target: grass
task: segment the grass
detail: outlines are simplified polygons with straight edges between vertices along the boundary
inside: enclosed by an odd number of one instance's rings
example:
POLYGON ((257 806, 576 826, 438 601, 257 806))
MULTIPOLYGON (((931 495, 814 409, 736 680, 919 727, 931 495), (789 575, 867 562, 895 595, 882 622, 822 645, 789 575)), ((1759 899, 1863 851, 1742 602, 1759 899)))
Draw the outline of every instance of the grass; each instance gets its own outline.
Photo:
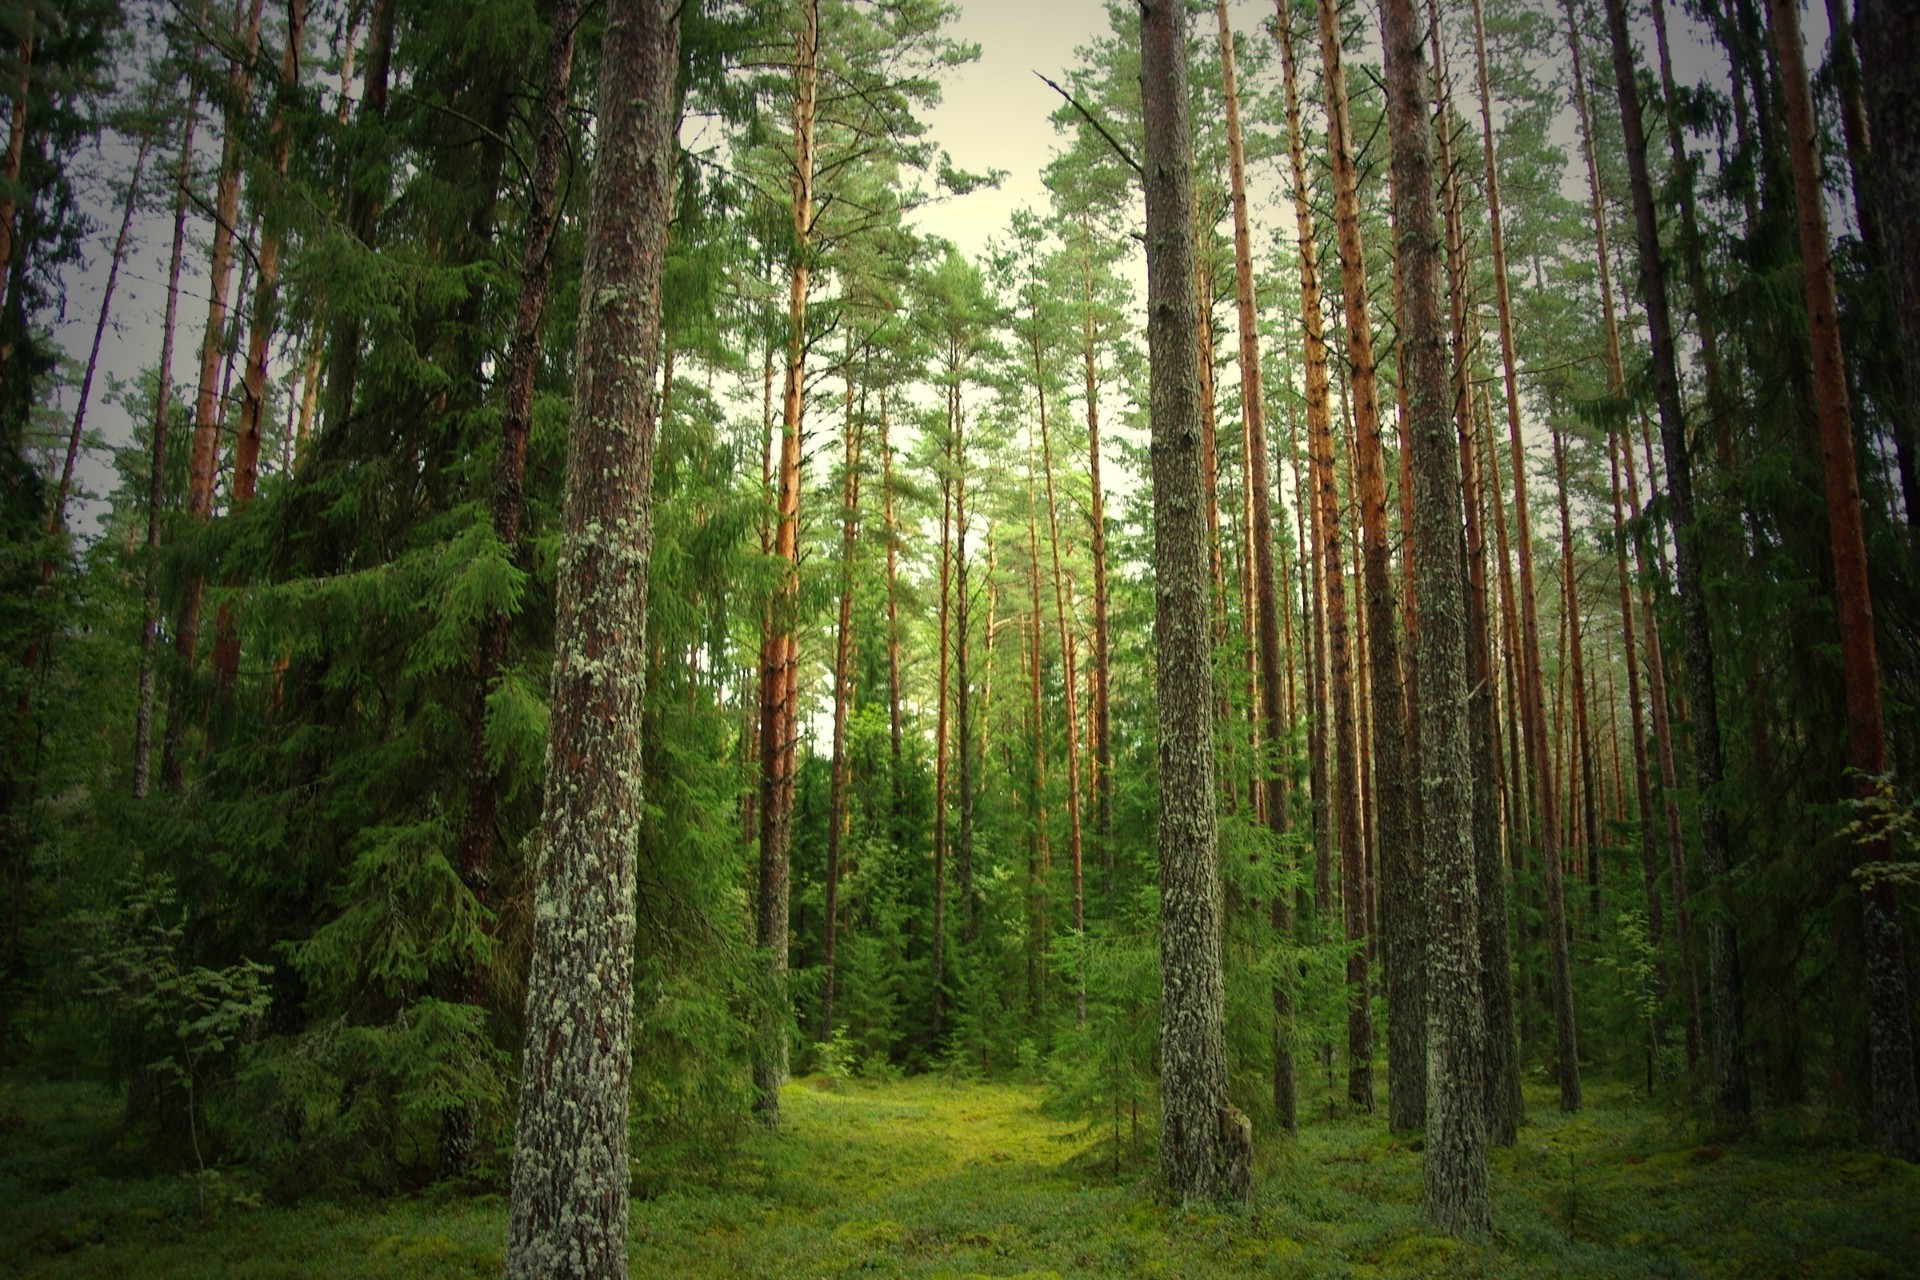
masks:
MULTIPOLYGON (((1495 1232, 1487 1241, 1458 1242, 1424 1233, 1419 1218, 1420 1161, 1416 1137, 1387 1134, 1379 1117, 1315 1121, 1295 1145, 1267 1135, 1258 1192, 1251 1210, 1181 1209, 1160 1204, 1139 1172, 1115 1181, 1076 1126, 1042 1116, 1035 1088, 924 1077, 884 1086, 798 1081, 785 1094, 786 1131, 752 1139, 714 1184, 681 1187, 633 1205, 631 1254, 638 1277, 949 1276, 1563 1276, 1862 1277, 1920 1275, 1920 1169, 1801 1133, 1783 1116, 1765 1141, 1731 1147, 1700 1143, 1683 1122, 1614 1088, 1592 1088, 1586 1112, 1563 1118, 1545 1093, 1530 1097, 1531 1119, 1515 1148, 1495 1153, 1495 1232)), ((118 1133, 116 1097, 80 1086, 8 1086, 0 1098, 0 1273, 28 1276, 466 1277, 498 1274, 504 1230, 503 1197, 429 1194, 387 1201, 316 1200, 285 1208, 262 1202, 241 1173, 210 1174, 204 1205, 192 1174, 153 1177, 118 1133)))

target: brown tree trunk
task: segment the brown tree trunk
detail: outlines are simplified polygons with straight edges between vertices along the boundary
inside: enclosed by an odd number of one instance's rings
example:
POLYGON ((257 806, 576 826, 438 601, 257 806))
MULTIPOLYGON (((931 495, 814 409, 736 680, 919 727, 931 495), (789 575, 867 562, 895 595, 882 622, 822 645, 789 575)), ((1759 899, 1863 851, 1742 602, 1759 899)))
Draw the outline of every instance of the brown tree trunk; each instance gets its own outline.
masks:
MULTIPOLYGON (((230 63, 227 81, 228 98, 221 163, 215 202, 208 318, 203 337, 188 476, 187 517, 201 523, 211 518, 219 443, 218 390, 222 352, 224 348, 235 224, 239 209, 243 135, 253 87, 252 61, 257 50, 263 0, 240 0, 245 9, 236 13, 236 24, 245 19, 240 51, 230 63)), ((190 575, 174 630, 174 644, 183 675, 171 698, 168 728, 162 754, 162 788, 177 792, 184 783, 188 690, 196 672, 204 586, 201 574, 190 575)))
POLYGON ((1518 595, 1521 618, 1521 654, 1525 669, 1521 693, 1525 705, 1523 719, 1532 746, 1528 754, 1534 777, 1534 811, 1538 816, 1548 914, 1549 975, 1555 1026, 1561 1105, 1564 1111, 1579 1110, 1582 1101, 1570 960, 1564 926, 1564 889, 1556 798, 1547 768, 1548 744, 1537 605, 1511 305, 1492 122, 1484 21, 1479 0, 1475 0, 1475 36, 1490 238, 1498 310, 1513 473, 1515 534, 1519 555, 1518 595))
POLYGON ((779 1089, 787 1080, 790 1000, 787 988, 788 919, 793 800, 797 768, 798 710, 799 516, 809 263, 814 215, 814 138, 820 27, 819 0, 803 0, 794 48, 792 215, 795 238, 789 273, 788 331, 774 553, 783 563, 770 614, 772 624, 762 645, 761 809, 756 943, 762 950, 767 973, 766 1003, 755 1047, 755 1113, 767 1128, 779 1127, 779 1089))
MULTIPOLYGON (((1029 1007, 1034 1026, 1039 1027, 1044 1007, 1045 954, 1049 945, 1047 904, 1050 874, 1050 822, 1046 800, 1047 778, 1047 746, 1042 698, 1043 631, 1040 589, 1039 522, 1038 499, 1030 434, 1028 458, 1029 624, 1029 701, 1027 719, 1030 734, 1028 840, 1028 906, 1027 969, 1029 1007)), ((1042 374, 1036 357, 1036 379, 1042 374)))
POLYGON ((829 802, 827 858, 823 928, 824 968, 820 1022, 820 1040, 829 1042, 833 1034, 842 846, 848 823, 848 791, 850 767, 846 737, 852 696, 851 683, 855 557, 859 527, 860 476, 864 415, 855 416, 851 342, 849 338, 846 384, 846 416, 842 489, 842 535, 840 583, 833 680, 833 740, 829 802))
POLYGON ((635 851, 643 806, 638 712, 643 695, 654 427, 653 383, 660 342, 659 284, 665 253, 675 136, 679 6, 672 0, 608 0, 597 115, 602 132, 589 197, 575 398, 561 525, 548 775, 566 782, 546 789, 511 1194, 505 1276, 626 1276, 627 1260, 635 851))
POLYGON ((1417 661, 1421 673, 1422 829, 1427 919, 1428 1083, 1422 1214, 1442 1231, 1475 1235, 1491 1229, 1487 1166, 1486 1048, 1473 825, 1465 607, 1468 583, 1463 561, 1462 486, 1439 301, 1441 235, 1437 222, 1429 108, 1431 84, 1424 55, 1424 34, 1411 0, 1384 0, 1382 12, 1392 150, 1397 255, 1401 265, 1404 316, 1400 344, 1408 407, 1406 428, 1415 486, 1414 554, 1421 607, 1417 661))
MULTIPOLYGON (((282 241, 277 213, 269 207, 261 211, 254 300, 242 380, 242 395, 230 495, 229 512, 237 514, 250 503, 257 489, 259 459, 266 408, 268 348, 275 327, 282 241)), ((230 692, 238 676, 240 645, 234 606, 223 602, 217 611, 212 663, 217 688, 230 692)), ((279 90, 288 102, 297 91, 301 50, 307 14, 307 0, 289 0, 287 36, 280 65, 279 90)), ((278 107, 270 128, 272 143, 270 166, 275 182, 284 181, 291 152, 291 138, 283 107, 278 107)))
MULTIPOLYGON (((1872 801, 1889 766, 1849 395, 1825 217, 1813 102, 1806 73, 1796 0, 1771 0, 1770 13, 1784 99, 1814 372, 1814 403, 1819 426, 1847 709, 1849 764, 1859 800, 1872 801)), ((1867 868, 1862 891, 1866 942, 1866 994, 1871 1062, 1872 1129, 1876 1144, 1890 1154, 1909 1161, 1920 1159, 1920 1096, 1916 1095, 1911 999, 1897 879, 1874 867, 1893 859, 1891 836, 1879 831, 1862 843, 1859 858, 1867 868)))
POLYGON ((1250 1130, 1229 1101, 1224 1029, 1220 886, 1217 863, 1209 627, 1209 595, 1198 368, 1199 341, 1191 225, 1186 8, 1176 0, 1142 0, 1141 33, 1148 275, 1148 305, 1156 594, 1155 649, 1158 749, 1162 983, 1162 1111, 1160 1165, 1166 1192, 1177 1200, 1251 1195, 1250 1130))
MULTIPOLYGON (((1290 830, 1287 772, 1281 759, 1292 726, 1286 716, 1287 691, 1281 664, 1282 638, 1274 567, 1273 524, 1258 323, 1233 37, 1224 0, 1216 0, 1228 129, 1230 183, 1233 210, 1241 398, 1250 504, 1249 531, 1260 698, 1258 737, 1270 745, 1271 758, 1263 765, 1265 822, 1278 841, 1290 830)), ((1291 984, 1279 981, 1273 988, 1276 1017, 1273 1069, 1274 1100, 1279 1123, 1289 1132, 1297 1132, 1297 1074, 1293 1059, 1293 998, 1291 984)), ((1290 907, 1284 894, 1275 895, 1276 926, 1283 936, 1291 933, 1290 907)))
MULTIPOLYGON (((1624 0, 1605 0, 1639 242, 1642 290, 1652 351, 1655 398, 1660 417, 1667 472, 1668 503, 1674 527, 1679 599, 1686 650, 1702 853, 1710 890, 1723 891, 1730 861, 1725 818, 1718 795, 1723 775, 1714 676, 1714 648, 1707 608, 1700 542, 1693 501, 1691 460, 1688 451, 1664 266, 1659 253, 1658 222, 1649 170, 1624 0)), ((1751 1102, 1743 1039, 1743 1000, 1734 932, 1724 915, 1708 920, 1716 1121, 1724 1127, 1744 1131, 1751 1123, 1751 1102)))
POLYGON ((951 583, 953 507, 953 439, 950 433, 944 443, 941 477, 942 503, 939 569, 939 622, 933 835, 933 917, 930 965, 931 1034, 937 1047, 943 1031, 943 992, 946 922, 946 867, 948 851, 948 798, 951 625, 951 583))
POLYGON ((158 563, 165 495, 166 458, 173 390, 172 372, 181 269, 184 255, 187 208, 200 89, 196 81, 190 89, 175 176, 174 220, 152 432, 143 578, 143 619, 131 793, 136 800, 146 799, 149 789, 153 716, 156 699, 156 662, 161 621, 158 597, 158 563))
POLYGON ((1107 577, 1105 515, 1100 444, 1098 396, 1099 388, 1093 307, 1091 218, 1082 215, 1084 304, 1083 323, 1086 411, 1088 437, 1090 554, 1094 586, 1089 740, 1091 751, 1094 828, 1100 844, 1104 898, 1111 909, 1113 896, 1112 768, 1109 708, 1109 598, 1107 577))
POLYGON ((887 386, 879 389, 879 443, 882 456, 883 514, 885 528, 888 695, 891 801, 889 835, 896 848, 904 841, 905 799, 898 593, 898 554, 899 532, 896 512, 887 386))
MULTIPOLYGON (((1304 147, 1295 104, 1289 111, 1295 210, 1300 256, 1307 408, 1314 519, 1334 717, 1335 765, 1339 795, 1334 811, 1341 855, 1343 913, 1347 940, 1356 950, 1347 967, 1349 1010, 1349 1100, 1371 1111, 1371 1023, 1366 1014, 1366 971, 1364 953, 1364 900, 1353 673, 1344 592, 1338 498, 1335 485, 1328 354, 1321 319, 1317 248, 1307 187, 1304 147)), ((1281 17, 1282 60, 1290 83, 1297 77, 1285 13, 1281 17)), ((1323 864, 1315 874, 1325 878, 1331 869, 1323 864)))

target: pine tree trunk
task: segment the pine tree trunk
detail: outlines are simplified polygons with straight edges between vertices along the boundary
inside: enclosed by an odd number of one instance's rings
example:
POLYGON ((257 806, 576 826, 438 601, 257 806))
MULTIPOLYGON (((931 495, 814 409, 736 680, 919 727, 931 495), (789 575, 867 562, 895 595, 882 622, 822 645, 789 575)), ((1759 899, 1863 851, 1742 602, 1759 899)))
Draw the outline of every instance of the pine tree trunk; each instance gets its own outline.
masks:
MULTIPOLYGON (((1858 0, 1857 32, 1862 58, 1864 99, 1873 146, 1873 197, 1883 235, 1885 261, 1898 325, 1898 355, 1904 378, 1904 455, 1920 454, 1920 442, 1912 438, 1920 429, 1920 63, 1910 53, 1920 45, 1920 12, 1903 0, 1858 0)), ((1901 467, 1909 523, 1920 523, 1920 463, 1901 467)))
MULTIPOLYGON (((1858 799, 1871 801, 1889 765, 1848 385, 1840 336, 1838 306, 1827 234, 1813 102, 1808 84, 1796 0, 1771 0, 1771 19, 1785 106, 1814 374, 1814 404, 1819 426, 1847 709, 1849 763, 1858 799)), ((1863 888, 1873 1138, 1883 1151, 1908 1161, 1920 1160, 1920 1097, 1916 1093, 1911 997, 1897 880, 1872 868, 1893 858, 1891 838, 1882 831, 1861 842, 1859 858, 1868 869, 1863 888)))
POLYGON ((1547 767, 1548 744, 1529 505, 1527 500, 1525 451, 1522 437, 1511 305, 1491 111, 1484 22, 1480 0, 1475 0, 1475 34, 1484 164, 1489 210, 1489 229, 1498 311, 1513 472, 1515 540, 1518 544, 1521 652, 1525 670, 1521 695, 1525 704, 1523 722, 1530 745, 1528 756, 1534 775, 1534 811, 1538 818, 1548 913, 1549 976, 1556 1034, 1557 1066, 1562 1110, 1575 1111, 1581 1106, 1576 1024, 1572 1000, 1571 964, 1564 927, 1564 888, 1556 798, 1547 767))
POLYGON ((1411 0, 1384 0, 1382 12, 1392 150, 1397 251, 1402 276, 1404 321, 1399 343, 1409 411, 1406 426, 1415 486, 1414 554, 1421 607, 1417 660, 1421 674, 1422 830, 1427 904, 1428 1095, 1423 1182, 1423 1216, 1444 1231, 1475 1235, 1491 1228, 1487 1167, 1486 1055, 1469 747, 1466 620, 1467 578, 1463 563, 1462 480, 1449 400, 1449 379, 1439 301, 1441 235, 1437 223, 1424 34, 1411 0))
MULTIPOLYGON (((1427 0, 1438 121, 1435 138, 1446 239, 1446 270, 1452 345, 1452 396, 1465 519, 1466 631, 1470 755, 1473 780, 1472 822, 1475 873, 1479 897, 1477 937, 1483 980, 1483 1016, 1487 1039, 1485 1082, 1488 1136, 1495 1145, 1513 1146, 1524 1108, 1516 1044, 1505 865, 1500 848, 1500 770, 1486 571, 1486 535, 1471 379, 1472 363, 1467 321, 1467 262, 1458 176, 1453 165, 1452 134, 1457 117, 1451 106, 1437 0, 1427 0)), ((1415 525, 1410 441, 1402 444, 1403 525, 1410 539, 1415 525)), ((1407 556, 1409 600, 1415 599, 1412 579, 1418 560, 1409 541, 1407 556)), ((1407 421, 1407 384, 1401 379, 1402 421, 1407 421)), ((1418 644, 1411 605, 1408 610, 1410 643, 1418 644)), ((1417 712, 1416 684, 1409 679, 1409 705, 1417 712)))
POLYGON ((1028 472, 1029 611, 1028 615, 1029 697, 1027 720, 1030 736, 1028 838, 1028 908, 1027 967, 1029 1008, 1034 1027, 1039 1028, 1044 1010, 1045 954, 1049 945, 1047 906, 1050 865, 1050 823, 1047 805, 1047 744, 1042 697, 1043 632, 1040 587, 1040 559, 1038 541, 1039 510, 1031 435, 1029 435, 1028 472))
POLYGON ((854 565, 859 527, 860 474, 864 415, 854 415, 851 341, 849 337, 842 499, 841 579, 837 621, 833 682, 833 735, 828 824, 828 840, 823 928, 824 970, 821 1001, 820 1040, 831 1041, 834 1025, 840 882, 842 878, 842 844, 848 824, 849 768, 847 730, 852 695, 851 674, 853 633, 854 565))
MULTIPOLYGON (((1225 0, 1216 0, 1228 133, 1230 185, 1234 226, 1240 388, 1250 503, 1249 528, 1260 711, 1257 736, 1271 746, 1271 758, 1262 765, 1266 824, 1276 837, 1275 850, 1290 828, 1287 774, 1282 755, 1292 727, 1287 718, 1287 692, 1281 663, 1282 641, 1274 562, 1273 520, 1258 323, 1234 46, 1225 0)), ((1273 1081, 1277 1117, 1284 1130, 1297 1133, 1297 1075, 1293 1057, 1293 998, 1291 985, 1282 981, 1273 987, 1276 1016, 1273 1081)), ((1274 922, 1283 934, 1292 932, 1284 893, 1274 898, 1281 917, 1274 922)))
MULTIPOLYGON (((225 342, 235 223, 239 210, 243 136, 253 88, 252 62, 257 51, 263 0, 250 0, 250 7, 236 15, 236 24, 244 17, 241 51, 229 65, 223 147, 215 204, 208 317, 204 331, 189 464, 186 512, 190 519, 203 523, 211 518, 220 434, 218 417, 220 365, 225 342)), ((162 758, 162 787, 168 791, 179 791, 184 780, 189 691, 197 666, 205 578, 196 572, 189 577, 174 629, 174 642, 183 682, 173 690, 162 758)))
MULTIPOLYGON (((384 127, 388 99, 395 24, 399 0, 371 0, 366 57, 356 130, 361 136, 356 145, 365 152, 374 150, 371 135, 384 127)), ((326 426, 334 432, 343 428, 352 415, 361 344, 361 317, 352 313, 342 316, 334 329, 332 353, 326 383, 326 426)), ((343 202, 342 221, 348 234, 371 251, 377 244, 377 219, 387 195, 388 176, 379 169, 374 154, 354 154, 351 159, 366 167, 368 175, 351 182, 343 202)))
POLYGON ((946 928, 946 872, 948 842, 949 707, 950 703, 952 516, 953 437, 949 434, 944 444, 941 474, 942 508, 939 569, 939 624, 933 832, 933 916, 930 965, 930 1022, 933 1041, 937 1048, 943 1031, 943 992, 946 928))
POLYGON ((189 92, 175 177, 174 218, 153 424, 148 482, 148 502, 143 575, 143 616, 132 778, 132 798, 144 801, 149 791, 153 718, 156 699, 156 663, 161 621, 158 596, 159 554, 165 497, 166 456, 173 394, 172 367, 186 228, 186 218, 200 90, 196 81, 189 92))
POLYGON ((600 75, 600 143, 590 189, 576 367, 578 376, 562 512, 548 761, 535 915, 505 1271, 507 1278, 552 1276, 623 1277, 627 1274, 628 1162, 636 840, 642 817, 640 715, 643 692, 654 427, 653 383, 660 342, 659 284, 664 261, 674 143, 679 7, 670 0, 608 0, 600 75))
POLYGON ((757 939, 767 971, 765 1005, 755 1051, 755 1113, 767 1128, 779 1127, 779 1089, 787 1081, 791 1007, 787 985, 791 840, 798 739, 799 504, 811 234, 814 215, 814 138, 820 26, 818 0, 804 0, 795 37, 794 62, 792 213, 795 240, 789 274, 788 331, 774 553, 784 564, 771 609, 772 625, 762 649, 761 811, 757 939))
POLYGON ((1151 448, 1156 595, 1155 650, 1158 751, 1162 983, 1162 1112, 1160 1166, 1166 1192, 1177 1200, 1250 1195, 1250 1132, 1228 1098, 1224 1026, 1220 886, 1217 864, 1209 623, 1210 613, 1198 369, 1199 342, 1191 226, 1186 9, 1178 0, 1143 0, 1141 30, 1152 441, 1151 448))
POLYGON ((1105 518, 1098 399, 1099 387, 1093 309, 1091 219, 1082 215, 1084 291, 1083 342, 1088 450, 1090 554, 1094 586, 1089 740, 1091 751, 1094 828, 1099 841, 1103 879, 1102 894, 1110 910, 1113 902, 1114 880, 1112 813, 1112 770, 1109 700, 1110 647, 1105 518))
POLYGON ((899 533, 896 511, 887 387, 883 385, 879 392, 879 441, 882 457, 883 511, 886 545, 886 592, 889 736, 891 771, 890 838, 897 850, 905 839, 905 778, 903 756, 903 737, 898 596, 898 555, 899 533))
MULTIPOLYGON (((1317 246, 1307 186, 1304 146, 1298 126, 1297 75, 1287 14, 1282 11, 1279 27, 1286 85, 1297 236, 1299 246, 1313 524, 1333 714, 1338 797, 1326 796, 1337 822, 1342 874, 1345 933, 1355 952, 1347 967, 1349 1010, 1349 1099, 1371 1111, 1371 1025, 1366 1013, 1364 939, 1364 909, 1353 676, 1345 605, 1338 503, 1335 484, 1328 353, 1322 326, 1317 246)), ((1331 848, 1324 851, 1316 869, 1316 906, 1324 917, 1331 912, 1331 848)))
MULTIPOLYGON (((267 395, 268 347, 275 329, 282 243, 277 213, 269 207, 261 211, 254 300, 242 380, 242 395, 229 502, 229 512, 237 514, 250 503, 256 491, 267 395)), ((223 602, 217 611, 212 663, 216 685, 223 693, 231 691, 239 673, 240 645, 234 606, 223 602)), ((289 0, 287 37, 280 66, 279 92, 288 100, 297 92, 301 50, 307 14, 307 0, 289 0)), ((272 143, 270 166, 275 182, 284 182, 291 151, 291 138, 283 106, 276 109, 270 128, 272 143)))
MULTIPOLYGON (((1357 448, 1352 459, 1359 492, 1368 690, 1371 697, 1374 839, 1387 982, 1389 1123, 1394 1129, 1414 1129, 1424 1125, 1425 1029, 1423 967, 1415 956, 1424 936, 1424 904, 1417 882, 1420 871, 1408 818, 1406 718, 1386 511, 1385 457, 1378 404, 1354 148, 1340 47, 1337 0, 1318 0, 1337 235, 1342 271, 1347 358, 1357 448)), ((1360 974, 1357 1015, 1367 1021, 1364 1048, 1369 1061, 1372 1046, 1366 975, 1360 974)), ((1371 1106, 1370 1080, 1364 1105, 1371 1106)), ((1363 1045, 1349 1044, 1356 1056, 1363 1045)))
MULTIPOLYGON (((1639 242, 1642 290, 1652 351, 1654 388, 1666 461, 1668 504, 1674 526, 1678 592, 1686 652, 1702 852, 1709 888, 1716 894, 1724 889, 1730 862, 1726 824, 1718 795, 1723 774, 1714 675, 1714 655, 1692 489, 1692 465, 1687 446, 1664 265, 1660 257, 1657 216, 1648 164, 1624 0, 1605 0, 1639 242)), ((1726 918, 1716 915, 1707 923, 1713 1033, 1716 1123, 1733 1130, 1744 1130, 1751 1124, 1751 1101, 1743 1038, 1743 1000, 1735 935, 1726 918)))

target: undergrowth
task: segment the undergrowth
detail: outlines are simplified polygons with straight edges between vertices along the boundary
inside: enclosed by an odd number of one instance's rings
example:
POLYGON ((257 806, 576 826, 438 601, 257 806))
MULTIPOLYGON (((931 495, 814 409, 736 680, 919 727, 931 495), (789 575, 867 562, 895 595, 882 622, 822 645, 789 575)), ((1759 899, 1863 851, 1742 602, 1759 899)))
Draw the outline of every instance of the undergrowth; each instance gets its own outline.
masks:
MULTIPOLYGON (((1538 1276, 1889 1277, 1920 1274, 1920 1170, 1834 1142, 1804 1116, 1777 1116, 1763 1141, 1727 1147, 1703 1140, 1683 1120, 1616 1087, 1595 1087, 1586 1112, 1562 1117, 1544 1090, 1530 1096, 1530 1120, 1517 1147, 1495 1153, 1495 1233, 1485 1241, 1459 1242, 1425 1233, 1419 1220, 1419 1136, 1385 1133, 1382 1116, 1310 1120, 1296 1144, 1267 1133, 1254 1207, 1233 1211, 1161 1204, 1141 1162, 1113 1164, 1097 1132, 1042 1115, 1036 1087, 932 1075, 879 1085, 817 1076, 789 1087, 783 1134, 747 1137, 732 1159, 705 1165, 698 1181, 646 1180, 632 1210, 633 1273, 665 1277, 888 1275, 1299 1277, 1538 1276)), ((147 1141, 120 1124, 120 1099, 84 1086, 8 1086, 0 1100, 0 1272, 28 1276, 466 1277, 498 1274, 505 1206, 498 1194, 271 1202, 242 1170, 156 1169, 147 1141)))

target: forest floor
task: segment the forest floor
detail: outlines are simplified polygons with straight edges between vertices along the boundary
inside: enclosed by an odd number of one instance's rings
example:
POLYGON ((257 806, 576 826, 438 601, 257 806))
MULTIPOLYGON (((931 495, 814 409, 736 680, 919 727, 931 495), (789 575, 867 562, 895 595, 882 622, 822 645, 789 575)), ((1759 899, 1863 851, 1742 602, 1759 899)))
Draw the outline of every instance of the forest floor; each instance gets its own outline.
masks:
MULTIPOLYGON (((1465 1244, 1423 1233, 1419 1219, 1420 1157, 1412 1142, 1386 1134, 1379 1118, 1314 1120, 1295 1146, 1265 1141, 1254 1208, 1242 1211, 1167 1208, 1156 1201, 1142 1170, 1112 1172, 1111 1150, 1079 1126, 1044 1116, 1034 1087, 955 1081, 936 1076, 883 1085, 797 1081, 785 1094, 786 1131, 748 1139, 716 1180, 635 1201, 631 1240, 637 1277, 803 1277, 860 1273, 912 1276, 1577 1276, 1866 1277, 1920 1275, 1920 1169, 1804 1134, 1778 1119, 1766 1141, 1730 1146, 1703 1143, 1683 1122, 1613 1086, 1591 1087, 1587 1111, 1562 1117, 1545 1091, 1529 1097, 1531 1120, 1516 1147, 1495 1154, 1493 1237, 1465 1244)), ((13 1085, 0 1088, 0 1273, 30 1276, 223 1277, 493 1277, 500 1267, 505 1211, 503 1196, 432 1193, 391 1200, 311 1200, 282 1208, 249 1191, 245 1174, 139 1176, 125 1160, 114 1097, 101 1090, 13 1085)))

